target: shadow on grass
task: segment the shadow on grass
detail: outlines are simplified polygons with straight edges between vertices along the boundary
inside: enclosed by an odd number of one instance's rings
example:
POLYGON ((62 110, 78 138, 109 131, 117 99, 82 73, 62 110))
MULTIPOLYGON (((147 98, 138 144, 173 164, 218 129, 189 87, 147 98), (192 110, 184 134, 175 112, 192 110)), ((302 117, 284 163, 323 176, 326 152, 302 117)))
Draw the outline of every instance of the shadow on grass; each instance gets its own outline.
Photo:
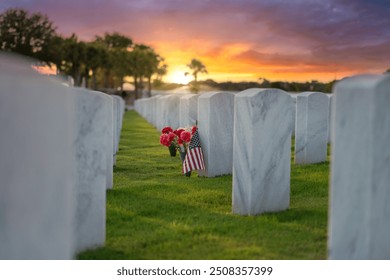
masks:
MULTIPOLYGON (((189 199, 183 204, 183 195, 178 194, 178 190, 170 190, 166 187, 163 195, 152 195, 147 190, 141 192, 123 188, 111 191, 108 195, 120 198, 119 203, 108 207, 108 233, 114 232, 115 236, 125 242, 118 243, 108 235, 106 247, 100 249, 84 252, 79 258, 89 258, 91 252, 94 258, 113 259, 280 259, 308 259, 307 252, 313 251, 314 247, 319 248, 309 257, 315 259, 324 257, 323 243, 326 238, 323 231, 323 227, 326 222, 326 213, 317 210, 291 209, 283 212, 266 214, 258 216, 244 216, 234 215, 229 212, 222 213, 218 207, 214 208, 211 201, 207 197, 201 196, 196 199, 189 199), (320 223, 312 223, 313 220, 320 220, 320 223)), ((149 190, 163 187, 161 185, 148 185, 149 190)))

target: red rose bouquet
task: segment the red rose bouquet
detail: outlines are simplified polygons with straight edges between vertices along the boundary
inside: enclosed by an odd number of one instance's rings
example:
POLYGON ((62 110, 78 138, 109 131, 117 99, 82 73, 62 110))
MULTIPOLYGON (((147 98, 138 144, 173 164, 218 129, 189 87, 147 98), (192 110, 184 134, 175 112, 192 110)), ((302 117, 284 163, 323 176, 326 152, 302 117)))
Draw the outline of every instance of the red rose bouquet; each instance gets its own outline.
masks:
POLYGON ((171 156, 176 156, 176 151, 183 153, 186 151, 193 135, 197 129, 197 128, 198 127, 194 126, 190 128, 179 128, 175 130, 174 130, 170 127, 165 127, 162 129, 162 133, 160 137, 160 143, 165 146, 169 147, 170 152, 171 156))
POLYGON ((164 127, 164 128, 160 137, 160 143, 165 146, 169 147, 170 152, 172 156, 176 156, 176 152, 179 151, 182 164, 182 173, 187 177, 191 177, 191 170, 201 170, 205 169, 203 155, 200 144, 199 135, 197 131, 197 127, 194 126, 190 128, 181 128, 174 130, 170 127, 164 127))

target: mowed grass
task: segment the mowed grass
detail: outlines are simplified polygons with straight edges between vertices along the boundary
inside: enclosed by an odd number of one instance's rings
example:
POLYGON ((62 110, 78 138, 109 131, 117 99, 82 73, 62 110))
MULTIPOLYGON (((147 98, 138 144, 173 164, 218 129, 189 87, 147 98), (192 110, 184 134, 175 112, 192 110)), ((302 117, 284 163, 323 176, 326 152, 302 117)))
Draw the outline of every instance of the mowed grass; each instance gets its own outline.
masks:
POLYGON ((206 178, 198 177, 195 171, 189 179, 181 174, 181 163, 179 157, 171 158, 166 147, 159 145, 159 133, 133 110, 125 113, 119 152, 117 156, 117 165, 114 169, 114 189, 107 191, 107 211, 106 242, 104 247, 83 252, 78 255, 78 259, 130 259, 145 260, 168 259, 222 259, 326 259, 329 162, 302 166, 291 164, 291 194, 289 210, 277 213, 270 213, 257 216, 241 216, 232 214, 231 206, 232 196, 232 176, 223 176, 215 178, 206 178))

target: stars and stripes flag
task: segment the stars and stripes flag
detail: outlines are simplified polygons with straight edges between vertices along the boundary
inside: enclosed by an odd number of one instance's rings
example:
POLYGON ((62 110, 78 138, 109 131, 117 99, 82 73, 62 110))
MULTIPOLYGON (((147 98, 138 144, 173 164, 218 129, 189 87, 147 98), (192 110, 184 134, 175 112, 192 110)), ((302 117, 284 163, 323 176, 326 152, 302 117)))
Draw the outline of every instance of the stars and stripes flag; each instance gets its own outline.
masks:
POLYGON ((183 174, 184 174, 191 171, 192 170, 204 170, 205 168, 203 155, 200 143, 199 135, 197 130, 196 130, 193 135, 190 141, 185 158, 183 162, 183 174))

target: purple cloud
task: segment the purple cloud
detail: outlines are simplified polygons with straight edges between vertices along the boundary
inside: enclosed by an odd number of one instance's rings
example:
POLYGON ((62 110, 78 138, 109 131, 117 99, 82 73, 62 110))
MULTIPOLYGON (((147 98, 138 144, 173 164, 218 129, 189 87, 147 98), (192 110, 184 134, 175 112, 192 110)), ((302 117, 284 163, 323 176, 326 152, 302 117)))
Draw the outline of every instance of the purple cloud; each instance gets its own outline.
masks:
POLYGON ((231 59, 240 59, 254 64, 271 63, 279 64, 282 68, 305 64, 307 68, 330 67, 336 64, 338 69, 354 69, 357 71, 382 72, 390 67, 390 27, 390 2, 383 0, 327 0, 321 1, 299 0, 266 0, 262 1, 248 0, 234 0, 194 1, 172 0, 162 1, 158 0, 134 1, 116 0, 112 1, 98 0, 81 1, 67 0, 50 1, 46 0, 17 1, 3 0, 0 4, 0 12, 12 7, 20 7, 36 12, 38 11, 48 15, 58 28, 58 32, 68 35, 74 32, 82 39, 89 40, 106 32, 118 31, 129 36, 138 42, 153 43, 157 48, 160 41, 172 44, 172 48, 185 48, 195 39, 205 42, 209 50, 199 49, 202 54, 224 49, 220 46, 239 43, 247 45, 249 48, 236 55, 231 59))

